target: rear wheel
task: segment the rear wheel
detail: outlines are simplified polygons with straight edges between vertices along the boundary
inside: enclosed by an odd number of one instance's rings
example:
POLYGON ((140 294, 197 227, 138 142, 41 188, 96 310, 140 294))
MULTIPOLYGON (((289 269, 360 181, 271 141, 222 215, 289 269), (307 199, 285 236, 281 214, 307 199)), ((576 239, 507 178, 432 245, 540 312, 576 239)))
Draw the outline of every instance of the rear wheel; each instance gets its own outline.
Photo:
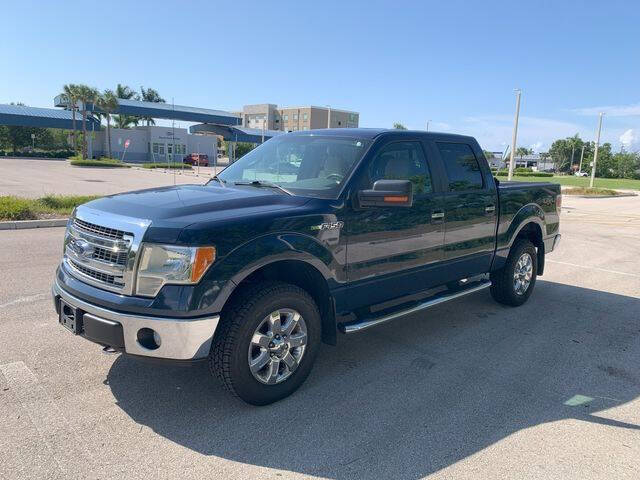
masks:
POLYGON ((321 318, 316 304, 307 292, 296 286, 279 282, 269 282, 258 285, 242 294, 224 312, 214 338, 209 359, 210 369, 223 383, 226 389, 246 402, 256 405, 265 405, 281 399, 291 394, 303 383, 310 372, 320 345, 321 331, 321 318))
POLYGON ((537 254, 535 246, 529 240, 517 240, 512 247, 504 267, 500 270, 491 274, 491 293, 493 297, 497 302, 513 306, 519 306, 526 302, 533 290, 537 276, 537 254))

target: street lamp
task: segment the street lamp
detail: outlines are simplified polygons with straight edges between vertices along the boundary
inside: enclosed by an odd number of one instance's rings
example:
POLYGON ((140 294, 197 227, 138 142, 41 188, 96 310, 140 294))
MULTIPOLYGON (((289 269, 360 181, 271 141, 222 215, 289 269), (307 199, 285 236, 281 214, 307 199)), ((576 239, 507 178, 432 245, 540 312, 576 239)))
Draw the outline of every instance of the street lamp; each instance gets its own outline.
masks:
POLYGON ((328 109, 328 113, 327 128, 330 129, 331 127, 331 121, 330 123, 331 117, 331 107, 330 105, 326 105, 327 109, 328 109))
POLYGON ((427 133, 429 131, 429 127, 431 120, 427 120, 426 125, 426 129, 427 133))
POLYGON ((516 108, 512 141, 510 156, 510 160, 508 174, 508 181, 511 181, 512 179, 514 167, 516 144, 517 140, 517 135, 519 116, 521 94, 521 90, 516 88, 516 108))

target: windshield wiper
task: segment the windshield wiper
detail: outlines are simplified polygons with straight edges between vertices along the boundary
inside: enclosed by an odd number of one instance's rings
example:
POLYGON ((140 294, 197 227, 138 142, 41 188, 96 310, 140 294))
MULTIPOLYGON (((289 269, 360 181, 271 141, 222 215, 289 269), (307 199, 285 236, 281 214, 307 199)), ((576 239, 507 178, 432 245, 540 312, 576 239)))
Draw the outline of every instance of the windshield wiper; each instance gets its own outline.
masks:
POLYGON ((275 183, 267 181, 261 180, 254 180, 252 181, 246 181, 234 182, 234 185, 249 185, 259 187, 264 187, 275 188, 280 190, 288 195, 293 196, 294 194, 288 190, 281 186, 275 183))

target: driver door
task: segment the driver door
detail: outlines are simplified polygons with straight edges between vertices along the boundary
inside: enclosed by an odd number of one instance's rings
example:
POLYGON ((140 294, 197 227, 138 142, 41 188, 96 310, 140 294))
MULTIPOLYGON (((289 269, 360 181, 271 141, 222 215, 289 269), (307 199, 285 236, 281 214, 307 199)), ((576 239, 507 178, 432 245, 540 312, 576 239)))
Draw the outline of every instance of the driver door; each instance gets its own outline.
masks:
POLYGON ((433 269, 443 260, 444 230, 444 198, 433 180, 432 169, 423 142, 418 138, 411 140, 404 138, 400 141, 391 141, 381 147, 360 175, 354 195, 360 190, 370 189, 375 181, 382 179, 397 180, 410 180, 413 187, 413 204, 409 207, 390 206, 376 207, 359 207, 356 200, 346 209, 344 232, 347 242, 347 257, 349 288, 348 300, 352 309, 374 304, 430 288, 437 279, 433 269))

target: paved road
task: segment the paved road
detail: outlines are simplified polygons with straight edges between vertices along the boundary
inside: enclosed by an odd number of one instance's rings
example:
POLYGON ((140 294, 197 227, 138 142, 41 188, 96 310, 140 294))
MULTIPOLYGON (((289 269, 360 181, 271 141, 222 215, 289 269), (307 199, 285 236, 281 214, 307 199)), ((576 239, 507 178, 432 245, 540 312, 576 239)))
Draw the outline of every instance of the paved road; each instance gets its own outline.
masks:
POLYGON ((135 190, 176 184, 205 183, 213 173, 214 167, 201 167, 198 176, 196 168, 192 172, 176 173, 157 169, 149 170, 137 167, 128 169, 93 168, 73 167, 65 161, 0 158, 0 195, 13 195, 31 198, 36 198, 49 194, 106 195, 135 190))
POLYGON ((640 282, 640 197, 605 200, 565 199, 562 245, 549 258, 547 273, 539 281, 529 303, 517 309, 500 306, 485 292, 346 339, 337 347, 323 347, 314 370, 303 388, 290 398, 265 408, 250 407, 228 396, 204 368, 163 368, 100 352, 100 348, 59 328, 49 298, 49 286, 61 249, 62 229, 0 232, 0 479, 115 478, 273 478, 447 478, 636 479, 640 477, 640 282))

